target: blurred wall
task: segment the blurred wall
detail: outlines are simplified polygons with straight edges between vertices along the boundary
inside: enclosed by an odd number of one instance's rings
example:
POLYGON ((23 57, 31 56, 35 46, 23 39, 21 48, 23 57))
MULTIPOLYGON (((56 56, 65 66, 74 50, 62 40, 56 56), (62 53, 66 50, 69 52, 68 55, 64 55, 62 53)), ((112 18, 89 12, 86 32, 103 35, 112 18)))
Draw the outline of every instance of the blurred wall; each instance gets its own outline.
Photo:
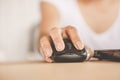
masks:
POLYGON ((34 26, 34 25, 38 23, 40 19, 40 11, 39 13, 40 7, 40 0, 0 0, 0 52, 2 52, 8 56, 9 56, 12 58, 19 58, 16 56, 20 56, 23 55, 27 53, 29 53, 30 45, 30 34, 31 30, 34 26), (14 56, 15 57, 12 57, 10 56, 14 56))

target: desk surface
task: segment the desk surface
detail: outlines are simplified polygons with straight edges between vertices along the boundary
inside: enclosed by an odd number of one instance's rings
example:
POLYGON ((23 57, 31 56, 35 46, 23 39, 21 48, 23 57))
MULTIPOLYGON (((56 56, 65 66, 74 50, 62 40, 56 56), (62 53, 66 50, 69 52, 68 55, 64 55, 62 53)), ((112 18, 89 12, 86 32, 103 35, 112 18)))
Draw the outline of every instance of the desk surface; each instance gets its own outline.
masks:
POLYGON ((120 63, 118 62, 95 61, 90 61, 92 62, 76 63, 48 63, 40 62, 24 63, 14 63, 4 64, 0 64, 0 80, 120 80, 120 63))

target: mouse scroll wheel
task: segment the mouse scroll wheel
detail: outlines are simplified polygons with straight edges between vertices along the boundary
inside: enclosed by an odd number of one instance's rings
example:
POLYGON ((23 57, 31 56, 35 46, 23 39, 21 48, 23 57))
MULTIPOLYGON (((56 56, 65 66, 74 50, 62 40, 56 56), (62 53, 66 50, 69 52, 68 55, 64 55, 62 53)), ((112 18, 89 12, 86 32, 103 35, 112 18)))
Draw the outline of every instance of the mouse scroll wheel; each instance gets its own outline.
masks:
POLYGON ((66 45, 69 51, 70 49, 71 51, 72 47, 71 43, 66 43, 66 45))

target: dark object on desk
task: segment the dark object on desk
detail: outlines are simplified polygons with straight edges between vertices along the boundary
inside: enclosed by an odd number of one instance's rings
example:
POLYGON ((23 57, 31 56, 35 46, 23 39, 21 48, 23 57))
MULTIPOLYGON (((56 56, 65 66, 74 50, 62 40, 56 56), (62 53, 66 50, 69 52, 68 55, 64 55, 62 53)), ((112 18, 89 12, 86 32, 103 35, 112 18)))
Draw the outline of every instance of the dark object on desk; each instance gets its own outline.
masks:
MULTIPOLYGON (((52 40, 51 45, 53 50, 52 59, 56 62, 83 62, 87 60, 89 60, 89 58, 91 58, 88 48, 86 51, 85 47, 83 50, 77 50, 72 43, 70 39, 64 39, 65 47, 66 48, 62 51, 58 52, 55 47, 52 40)), ((101 60, 117 61, 120 61, 120 50, 94 50, 94 52, 93 57, 96 58, 100 59, 101 60)))
POLYGON ((120 61, 120 50, 95 50, 94 52, 94 56, 92 56, 101 60, 105 60, 116 61, 120 61))
POLYGON ((88 54, 85 48, 82 50, 77 50, 72 43, 70 39, 64 39, 65 47, 66 48, 62 51, 58 52, 55 47, 52 40, 51 44, 53 51, 52 59, 56 62, 82 62, 86 60, 88 54))

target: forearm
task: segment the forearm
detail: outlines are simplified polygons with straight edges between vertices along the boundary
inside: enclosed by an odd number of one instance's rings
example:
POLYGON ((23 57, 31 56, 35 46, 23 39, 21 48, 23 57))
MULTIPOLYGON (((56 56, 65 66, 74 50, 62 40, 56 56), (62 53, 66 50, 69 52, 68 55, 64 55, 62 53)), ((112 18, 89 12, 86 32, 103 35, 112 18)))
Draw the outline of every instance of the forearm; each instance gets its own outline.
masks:
POLYGON ((59 21, 58 20, 54 21, 56 20, 42 20, 39 28, 40 32, 40 37, 45 36, 43 35, 48 35, 50 33, 51 29, 55 28, 56 26, 58 29, 59 25, 59 21))
POLYGON ((48 3, 44 3, 44 2, 40 5, 42 5, 41 8, 42 6, 41 11, 42 17, 42 21, 41 21, 39 29, 40 31, 40 37, 44 35, 49 34, 50 30, 55 27, 59 27, 59 24, 60 20, 59 22, 60 18, 59 13, 56 8, 52 5, 48 3))

